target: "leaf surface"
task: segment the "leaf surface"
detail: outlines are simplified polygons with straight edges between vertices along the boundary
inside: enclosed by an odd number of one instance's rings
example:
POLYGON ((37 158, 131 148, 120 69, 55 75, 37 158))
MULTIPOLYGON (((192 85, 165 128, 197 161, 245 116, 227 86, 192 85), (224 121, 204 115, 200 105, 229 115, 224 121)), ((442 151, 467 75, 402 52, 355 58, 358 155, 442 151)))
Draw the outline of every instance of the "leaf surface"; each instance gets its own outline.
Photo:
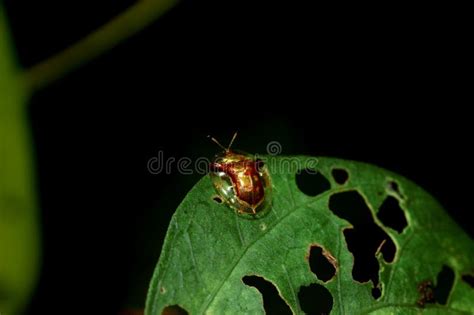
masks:
POLYGON ((460 229, 429 194, 405 178, 377 167, 362 163, 330 158, 315 158, 299 156, 295 157, 266 157, 265 161, 270 171, 273 189, 272 208, 265 217, 253 220, 240 217, 224 204, 217 203, 212 199, 216 194, 208 175, 203 177, 187 195, 172 218, 159 261, 150 284, 145 314, 161 314, 167 306, 177 305, 191 314, 264 314, 264 297, 256 287, 245 284, 242 279, 246 276, 258 276, 273 284, 294 315, 321 311, 318 305, 328 303, 331 314, 421 314, 465 314, 474 312, 474 289, 460 279, 462 275, 474 271, 474 244, 464 231, 460 229), (310 266, 308 257, 311 246, 319 246, 335 267, 335 275, 325 283, 310 266), (353 233, 363 234, 371 229, 377 232, 372 239, 383 236, 377 250, 366 250, 365 256, 372 263, 375 276, 362 282, 359 269, 367 269, 360 257, 364 255, 364 248, 371 242, 371 238, 347 239, 353 233), (443 267, 454 274, 452 286, 448 285, 446 299, 443 303, 430 298, 430 292, 439 300, 438 293, 443 290, 439 274, 443 267), (330 301, 316 293, 309 303, 302 297, 302 291, 313 284, 330 292, 330 301), (403 229, 392 225, 393 202, 398 204, 406 225, 403 229), (318 175, 298 176, 295 167, 302 169, 311 164, 318 175), (394 258, 388 252, 390 241, 394 246, 394 258), (389 212, 388 219, 381 216, 381 212, 389 212), (346 182, 338 175, 348 175, 346 182), (374 294, 374 287, 378 287, 379 295, 374 294), (312 191, 304 187, 320 187, 312 191), (425 289, 419 287, 429 281, 425 289))

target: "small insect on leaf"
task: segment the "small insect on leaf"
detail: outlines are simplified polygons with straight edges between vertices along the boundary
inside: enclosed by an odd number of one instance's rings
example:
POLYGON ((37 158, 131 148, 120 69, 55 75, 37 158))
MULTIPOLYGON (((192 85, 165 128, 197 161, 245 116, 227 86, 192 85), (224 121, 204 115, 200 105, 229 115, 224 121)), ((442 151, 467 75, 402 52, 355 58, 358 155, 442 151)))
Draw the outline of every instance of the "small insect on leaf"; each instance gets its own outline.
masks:
POLYGON ((249 218, 258 218, 263 216, 268 212, 271 202, 271 184, 269 172, 263 160, 256 158, 248 153, 231 150, 231 146, 238 134, 235 133, 229 145, 225 147, 218 142, 215 138, 210 138, 223 149, 223 152, 216 155, 214 160, 210 166, 210 175, 214 188, 226 205, 233 209, 239 215, 249 218))

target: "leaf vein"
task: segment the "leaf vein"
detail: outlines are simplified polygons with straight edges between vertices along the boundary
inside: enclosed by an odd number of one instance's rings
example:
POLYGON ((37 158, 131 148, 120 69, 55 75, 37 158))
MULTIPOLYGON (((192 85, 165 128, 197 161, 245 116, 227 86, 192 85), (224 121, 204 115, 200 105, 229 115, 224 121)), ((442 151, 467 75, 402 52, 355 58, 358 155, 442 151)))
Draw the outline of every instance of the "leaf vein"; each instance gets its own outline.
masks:
POLYGON ((189 234, 188 230, 187 228, 185 235, 186 243, 187 241, 190 250, 190 254, 192 262, 193 265, 196 272, 196 275, 199 281, 201 281, 197 263, 196 258, 195 260, 194 250, 189 234))
POLYGON ((233 272, 241 260, 252 246, 256 243, 271 230, 281 223, 285 219, 295 212, 297 208, 303 207, 305 204, 309 204, 318 200, 322 198, 331 193, 334 193, 334 190, 329 190, 298 206, 294 205, 293 210, 285 214, 281 217, 270 227, 266 231, 259 235, 256 239, 249 243, 247 245, 236 259, 236 260, 232 265, 229 271, 214 291, 210 294, 208 299, 204 303, 201 309, 200 313, 204 314, 206 309, 210 306, 217 294, 223 286, 225 282, 230 276, 233 272))
POLYGON ((240 225, 238 220, 238 216, 236 214, 235 216, 236 228, 238 232, 239 238, 242 246, 246 245, 245 244, 242 232, 240 228, 240 225))
MULTIPOLYGON (((282 264, 282 267, 285 273, 286 278, 289 285, 293 300, 298 309, 297 310, 297 311, 301 308, 300 307, 299 303, 296 297, 296 294, 293 288, 290 277, 289 276, 288 272, 285 266, 285 265, 282 264)), ((299 312, 295 312, 297 313, 299 312)))

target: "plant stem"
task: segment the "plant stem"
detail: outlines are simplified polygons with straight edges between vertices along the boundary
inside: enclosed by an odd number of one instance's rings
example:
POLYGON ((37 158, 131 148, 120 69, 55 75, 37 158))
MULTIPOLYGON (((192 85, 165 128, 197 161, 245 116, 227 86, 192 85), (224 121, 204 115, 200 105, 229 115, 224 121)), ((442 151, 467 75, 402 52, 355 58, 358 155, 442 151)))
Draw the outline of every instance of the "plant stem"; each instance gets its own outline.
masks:
POLYGON ((23 80, 31 92, 36 91, 59 79, 68 73, 74 70, 83 64, 92 60, 115 46, 122 41, 138 32, 150 24, 172 7, 179 0, 142 0, 133 6, 75 44, 69 47, 48 59, 43 61, 27 70, 23 75, 23 80))

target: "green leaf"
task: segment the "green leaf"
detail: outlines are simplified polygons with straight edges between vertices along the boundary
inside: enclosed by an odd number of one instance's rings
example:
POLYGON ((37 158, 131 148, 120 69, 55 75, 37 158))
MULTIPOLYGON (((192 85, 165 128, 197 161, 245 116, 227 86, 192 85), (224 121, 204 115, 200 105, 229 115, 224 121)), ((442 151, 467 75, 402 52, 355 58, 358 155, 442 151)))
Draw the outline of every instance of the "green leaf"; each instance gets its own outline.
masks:
MULTIPOLYGON (((332 297, 332 314, 419 314, 461 314, 474 312, 474 289, 461 280, 462 275, 474 271, 474 243, 453 221, 429 194, 405 178, 380 168, 362 163, 329 158, 319 158, 315 168, 330 184, 330 189, 311 197, 301 191, 294 171, 290 171, 288 165, 296 165, 302 169, 315 159, 308 157, 266 157, 266 163, 270 171, 273 189, 272 209, 264 218, 251 220, 240 217, 227 207, 214 201, 215 192, 208 175, 201 179, 187 195, 172 218, 159 261, 150 285, 146 306, 146 314, 161 314, 166 306, 178 305, 191 314, 264 314, 261 292, 254 287, 246 285, 241 278, 256 275, 272 283, 293 313, 302 314, 307 308, 300 299, 300 289, 316 283, 326 288, 332 297), (381 295, 377 300, 372 294, 373 283, 356 281, 353 274, 354 261, 359 255, 350 251, 344 232, 369 227, 356 222, 364 216, 356 203, 357 199, 368 206, 366 218, 373 221, 373 225, 380 235, 387 235, 385 242, 377 256, 381 295), (327 257, 333 257, 337 273, 324 283, 311 269, 307 258, 311 244, 323 248, 327 257), (400 233, 378 213, 388 199, 397 202, 408 224, 400 233), (444 267, 454 272, 454 283, 445 304, 430 302, 429 293, 434 291, 436 297, 441 287, 440 272, 444 267), (338 210, 345 203, 355 214, 354 228, 338 210), (396 247, 394 261, 389 263, 384 251, 391 238, 396 247), (349 176, 347 182, 340 184, 344 179, 334 179, 334 168, 345 170, 349 176), (419 286, 430 280, 433 284, 423 291, 419 286)), ((315 295, 313 304, 323 303, 315 295)))
POLYGON ((4 12, 0 2, 0 314, 19 314, 27 304, 36 281, 38 270, 39 244, 35 187, 35 180, 33 168, 33 159, 26 107, 28 96, 20 77, 20 69, 14 57, 4 12))

